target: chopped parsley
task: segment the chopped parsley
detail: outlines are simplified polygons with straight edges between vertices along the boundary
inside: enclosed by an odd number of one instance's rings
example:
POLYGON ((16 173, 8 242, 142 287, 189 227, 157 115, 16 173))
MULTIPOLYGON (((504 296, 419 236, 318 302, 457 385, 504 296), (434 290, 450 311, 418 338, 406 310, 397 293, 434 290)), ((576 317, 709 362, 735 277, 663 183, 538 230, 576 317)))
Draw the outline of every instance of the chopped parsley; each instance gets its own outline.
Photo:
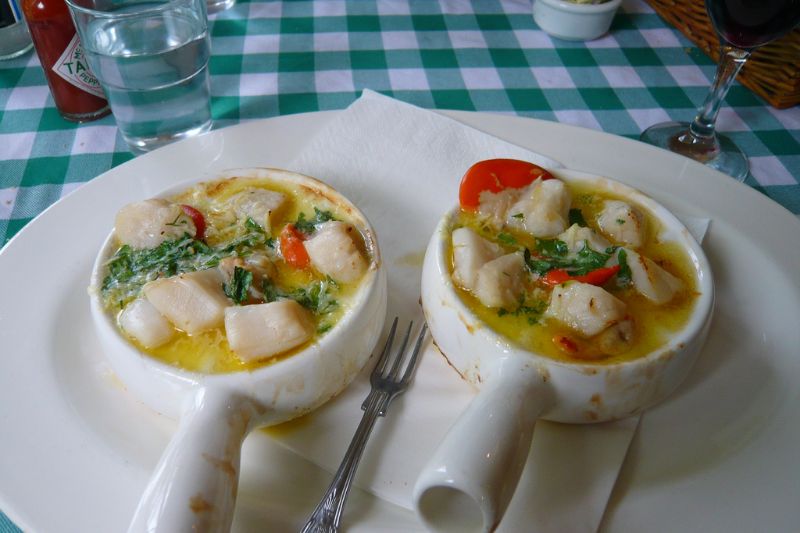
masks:
POLYGON ((551 240, 537 240, 536 247, 537 255, 533 255, 529 249, 525 249, 524 258, 529 270, 541 276, 554 269, 564 269, 571 275, 576 276, 583 275, 605 265, 611 254, 612 249, 607 250, 608 253, 603 253, 592 250, 585 241, 582 249, 573 257, 568 257, 568 246, 562 241, 555 239, 551 240))
POLYGON ((520 213, 522 212, 512 215, 512 219, 513 218, 520 220, 524 220, 524 213, 520 213))
POLYGON ((135 249, 127 245, 120 247, 108 263, 108 274, 100 285, 105 301, 114 301, 122 305, 137 297, 145 284, 156 279, 215 267, 225 257, 243 257, 251 254, 254 249, 270 242, 263 229, 255 223, 250 224, 246 223, 240 228, 241 234, 223 246, 212 247, 202 241, 195 239, 187 233, 177 239, 165 241, 154 248, 146 249, 135 249))
POLYGON ((577 224, 582 227, 587 227, 588 225, 585 219, 581 210, 576 208, 569 209, 568 217, 569 225, 577 224))
POLYGON ((616 276, 618 286, 623 287, 629 286, 632 282, 632 275, 631 270, 627 262, 627 254, 624 248, 620 248, 617 257, 620 268, 616 276))
POLYGON ((313 233, 316 227, 317 226, 325 222, 336 220, 334 216, 331 212, 326 210, 324 211, 314 207, 314 218, 310 219, 307 219, 305 213, 300 213, 297 220, 294 224, 295 228, 302 233, 309 234, 313 233))
POLYGON ((546 302, 538 300, 529 305, 521 304, 517 309, 510 311, 504 308, 499 308, 496 314, 500 317, 508 315, 517 317, 522 316, 526 317, 528 324, 533 325, 538 322, 542 314, 546 310, 547 304, 546 302))
POLYGON ((223 290, 225 294, 238 305, 240 305, 247 300, 249 288, 252 284, 253 278, 252 272, 235 265, 233 274, 230 283, 227 284, 223 283, 223 290))
POLYGON ((516 238, 512 235, 507 233, 497 233, 497 240, 502 243, 506 245, 512 246, 516 244, 517 242, 516 238))
POLYGON ((317 281, 312 283, 306 288, 301 287, 287 292, 274 285, 270 280, 265 279, 262 283, 262 289, 264 296, 265 302, 271 302, 281 299, 292 299, 296 301, 301 305, 317 315, 323 315, 328 314, 334 311, 338 308, 339 304, 335 298, 335 294, 338 289, 338 284, 328 276, 326 279, 317 281))
POLYGON ((317 281, 304 288, 299 288, 294 290, 290 297, 294 299, 300 304, 318 315, 326 314, 335 310, 339 305, 333 294, 338 287, 337 283, 328 276, 326 279, 317 281))

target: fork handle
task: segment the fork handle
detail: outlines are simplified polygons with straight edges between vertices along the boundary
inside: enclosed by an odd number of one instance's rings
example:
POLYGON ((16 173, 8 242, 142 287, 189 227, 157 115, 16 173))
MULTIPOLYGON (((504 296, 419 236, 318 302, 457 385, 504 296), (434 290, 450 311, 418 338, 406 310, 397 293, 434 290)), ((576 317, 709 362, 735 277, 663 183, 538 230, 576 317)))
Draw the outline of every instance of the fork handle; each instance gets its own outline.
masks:
POLYGON ((322 499, 301 531, 305 533, 334 533, 338 531, 342 512, 367 441, 378 417, 382 414, 382 407, 389 394, 373 391, 364 403, 364 413, 342 461, 331 483, 322 499))

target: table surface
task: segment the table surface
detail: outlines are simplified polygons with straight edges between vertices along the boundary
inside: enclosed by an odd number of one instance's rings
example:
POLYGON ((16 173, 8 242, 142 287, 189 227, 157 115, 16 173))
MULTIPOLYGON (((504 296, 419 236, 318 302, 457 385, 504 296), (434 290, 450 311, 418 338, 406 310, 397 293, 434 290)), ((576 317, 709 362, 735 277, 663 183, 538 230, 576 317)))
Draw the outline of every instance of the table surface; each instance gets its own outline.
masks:
MULTIPOLYGON (((290 1, 240 0, 233 8, 211 17, 212 55, 210 62, 213 124, 218 129, 247 120, 312 111, 344 109, 367 87, 424 108, 451 109, 510 114, 562 122, 634 138, 648 125, 666 120, 690 120, 705 97, 716 66, 703 52, 661 19, 643 0, 624 0, 608 36, 589 42, 569 42, 548 37, 532 20, 530 0, 355 1, 345 0, 290 1)), ((109 169, 132 158, 111 117, 80 125, 64 121, 56 111, 36 54, 0 62, 0 244, 4 244, 29 221, 62 196, 109 169)), ((800 211, 800 107, 777 111, 737 82, 731 89, 720 112, 717 129, 731 136, 751 158, 751 173, 745 181, 797 215, 800 211)), ((19 531, 0 512, 0 533, 19 531)))

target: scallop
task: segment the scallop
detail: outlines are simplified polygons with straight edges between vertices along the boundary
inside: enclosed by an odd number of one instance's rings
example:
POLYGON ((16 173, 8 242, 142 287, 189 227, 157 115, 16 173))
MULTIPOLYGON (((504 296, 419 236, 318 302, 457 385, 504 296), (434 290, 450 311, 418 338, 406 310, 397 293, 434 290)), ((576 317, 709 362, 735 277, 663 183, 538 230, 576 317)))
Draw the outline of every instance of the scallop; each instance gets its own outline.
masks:
POLYGON ((172 203, 162 199, 151 199, 126 205, 117 212, 115 223, 115 233, 119 241, 134 248, 141 249, 153 248, 165 241, 179 238, 187 233, 192 236, 196 235, 196 228, 191 218, 184 213, 180 205, 172 203))
POLYGON ((453 279, 458 285, 467 290, 473 290, 476 286, 478 270, 485 264, 502 255, 502 249, 496 244, 483 238, 471 229, 464 227, 455 229, 452 233, 453 257, 454 264, 453 279))
POLYGON ((515 308, 519 305, 524 289, 523 284, 525 273, 525 265, 522 253, 516 252, 499 257, 486 263, 478 269, 474 293, 484 306, 499 308, 515 308))
POLYGON ((271 229, 272 215, 285 204, 286 198, 284 194, 275 191, 258 188, 250 188, 234 195, 228 200, 229 205, 231 206, 239 218, 243 219, 250 218, 264 227, 267 233, 271 233, 271 229))
POLYGON ((552 238, 566 230, 568 224, 568 215, 571 202, 571 196, 566 186, 561 180, 555 179, 542 180, 537 179, 523 191, 518 201, 509 208, 506 217, 506 224, 510 227, 518 229, 539 238, 552 238))
POLYGON ((593 285, 575 281, 570 281, 555 287, 552 292, 549 306, 546 311, 546 315, 564 324, 574 331, 585 337, 592 337, 624 318, 626 314, 626 304, 602 288, 593 285))
POLYGON ((301 345, 311 339, 315 331, 315 326, 311 313, 295 301, 286 299, 263 304, 229 307, 225 310, 224 324, 228 342, 234 353, 245 361, 251 361, 276 355, 301 345))
POLYGON ((162 345, 169 341, 175 334, 175 330, 166 318, 145 298, 137 298, 126 306, 119 316, 119 324, 122 330, 146 348, 154 348, 162 345))
POLYGON ((590 228, 581 226, 575 223, 564 232, 555 237, 566 244, 571 255, 576 254, 582 250, 586 243, 591 250, 599 252, 603 252, 612 245, 607 240, 590 228))
POLYGON ((631 278, 634 288, 641 294, 653 302, 659 305, 669 302, 683 287, 683 283, 677 278, 668 272, 653 261, 632 250, 626 248, 627 262, 631 272, 631 278))
POLYGON ((330 221, 319 225, 311 238, 304 242, 305 247, 313 267, 323 274, 329 276, 337 282, 351 283, 361 278, 368 266, 367 262, 357 246, 354 237, 357 231, 352 225, 338 221, 330 221))
POLYGON ((221 326, 224 321, 224 311, 231 303, 222 290, 223 279, 218 269, 208 269, 160 279, 147 283, 143 289, 146 298, 159 312, 178 328, 190 334, 197 334, 221 326))
POLYGON ((606 200, 600 213, 597 219, 598 226, 602 232, 618 243, 625 244, 635 247, 641 246, 644 240, 644 218, 640 212, 629 204, 625 202, 616 200, 606 200))

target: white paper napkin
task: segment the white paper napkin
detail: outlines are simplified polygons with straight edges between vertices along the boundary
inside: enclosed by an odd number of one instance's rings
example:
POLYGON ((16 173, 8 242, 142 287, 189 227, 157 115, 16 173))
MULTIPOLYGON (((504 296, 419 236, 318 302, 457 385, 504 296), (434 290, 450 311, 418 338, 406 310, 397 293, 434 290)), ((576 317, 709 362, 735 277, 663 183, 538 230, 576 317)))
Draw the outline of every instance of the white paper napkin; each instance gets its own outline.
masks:
MULTIPOLYGON (((290 169, 322 179, 341 191, 363 210, 375 228, 389 277, 389 317, 422 319, 419 304, 421 264, 426 245, 440 216, 457 202, 457 188, 464 171, 476 161, 499 157, 522 159, 550 168, 561 167, 560 163, 467 126, 449 118, 392 99, 367 90, 359 99, 315 136, 290 169)), ((536 425, 529 459, 517 491, 499 531, 580 532, 596 531, 639 420, 635 418, 606 424, 574 426, 543 422, 536 425)), ((452 423, 474 397, 474 390, 449 367, 435 348, 428 344, 410 390, 393 404, 388 417, 380 421, 369 443, 355 484, 397 505, 411 509, 411 492, 419 472, 452 423)), ((361 416, 360 405, 370 389, 365 371, 342 395, 307 417, 271 432, 274 437, 299 454, 331 472, 337 468, 361 416)), ((690 230, 702 237, 709 221, 691 219, 690 230)))

